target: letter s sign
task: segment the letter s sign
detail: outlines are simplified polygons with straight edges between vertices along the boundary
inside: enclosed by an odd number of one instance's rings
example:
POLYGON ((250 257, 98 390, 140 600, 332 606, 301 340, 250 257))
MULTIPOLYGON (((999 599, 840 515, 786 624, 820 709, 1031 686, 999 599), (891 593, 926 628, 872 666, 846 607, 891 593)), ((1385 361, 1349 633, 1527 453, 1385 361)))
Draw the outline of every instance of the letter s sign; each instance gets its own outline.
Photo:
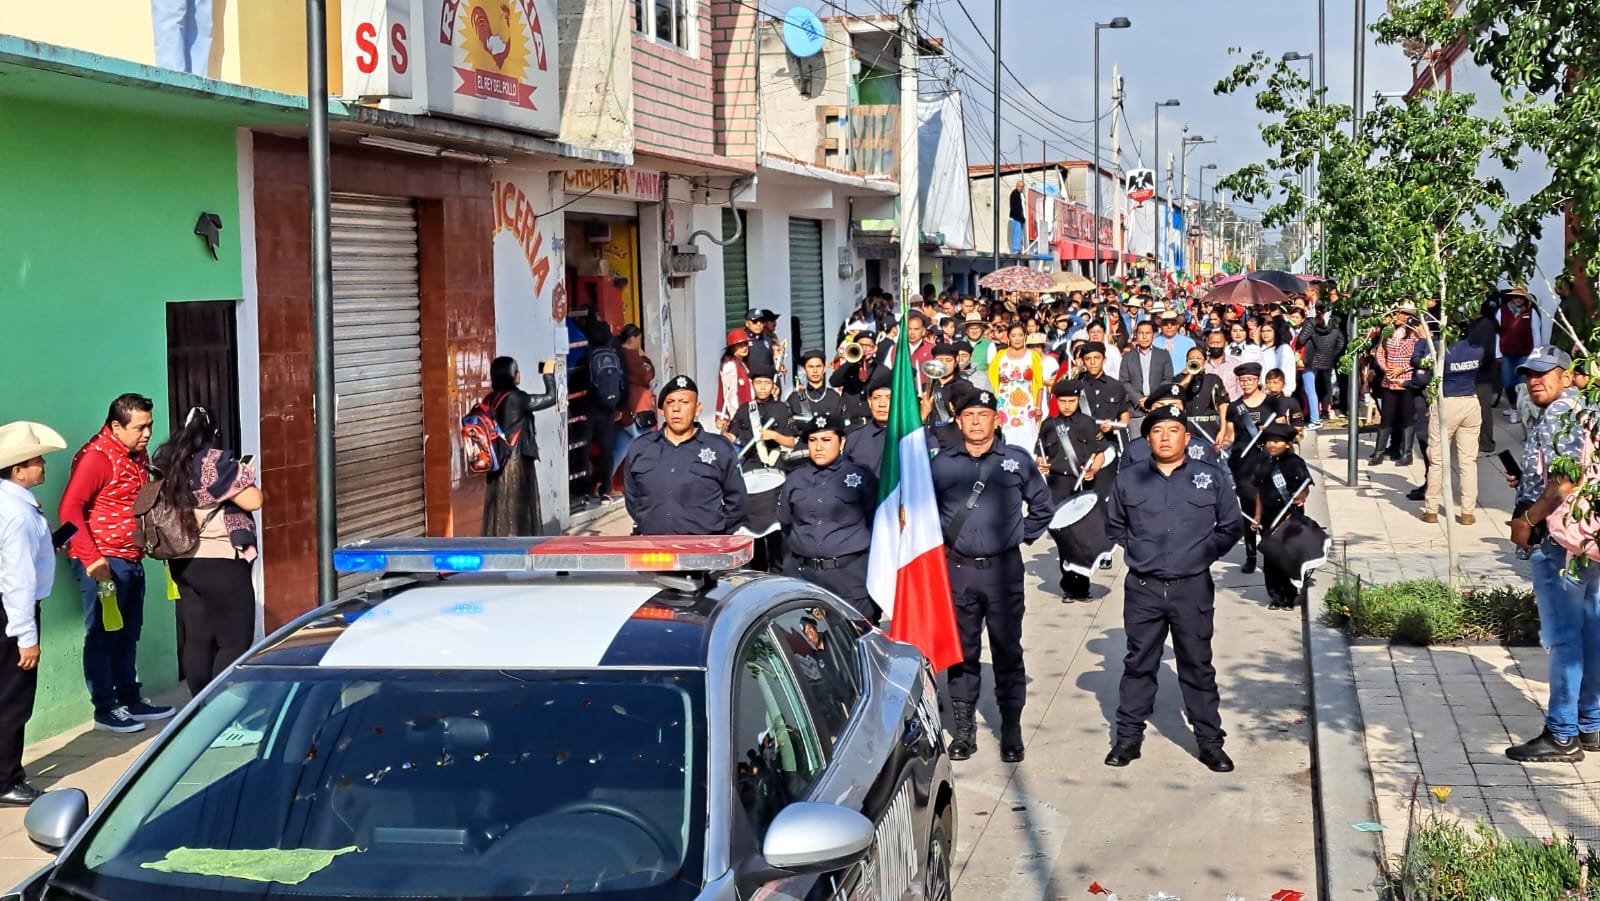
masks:
POLYGON ((412 49, 409 44, 410 19, 413 5, 411 0, 344 0, 342 5, 343 33, 345 37, 343 68, 343 97, 349 100, 378 100, 396 98, 408 99, 412 97, 412 49))

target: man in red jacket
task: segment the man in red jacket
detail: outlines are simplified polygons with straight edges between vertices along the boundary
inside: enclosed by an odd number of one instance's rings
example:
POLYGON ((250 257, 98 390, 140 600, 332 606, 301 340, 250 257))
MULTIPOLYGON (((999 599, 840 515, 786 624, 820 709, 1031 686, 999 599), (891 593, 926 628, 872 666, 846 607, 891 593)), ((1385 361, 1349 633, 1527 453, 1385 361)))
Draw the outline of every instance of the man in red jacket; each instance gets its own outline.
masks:
POLYGON ((143 553, 134 540, 133 501, 149 477, 147 447, 151 436, 153 401, 130 392, 117 397, 110 406, 104 428, 75 454, 59 510, 60 522, 75 524, 77 531, 69 546, 70 565, 83 598, 86 631, 83 657, 84 675, 94 708, 94 729, 122 733, 142 732, 145 722, 170 718, 174 708, 152 704, 142 697, 136 670, 137 646, 142 626, 145 591, 143 553))
POLYGON ((1537 317, 1540 313, 1535 300, 1526 287, 1517 286, 1500 293, 1504 303, 1500 310, 1500 351, 1502 358, 1501 386, 1508 400, 1507 416, 1514 425, 1518 423, 1517 401, 1515 389, 1520 380, 1517 371, 1539 341, 1537 317))

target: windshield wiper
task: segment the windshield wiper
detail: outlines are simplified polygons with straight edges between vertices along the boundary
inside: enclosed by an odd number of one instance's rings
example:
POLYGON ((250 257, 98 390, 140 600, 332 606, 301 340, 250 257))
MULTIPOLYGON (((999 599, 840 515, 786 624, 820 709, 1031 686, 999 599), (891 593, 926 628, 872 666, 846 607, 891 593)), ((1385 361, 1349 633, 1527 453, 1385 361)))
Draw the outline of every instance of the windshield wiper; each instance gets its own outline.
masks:
POLYGON ((47 892, 52 889, 61 892, 89 901, 110 901, 110 899, 92 892, 86 889, 75 886, 69 883, 51 880, 46 883, 47 892))

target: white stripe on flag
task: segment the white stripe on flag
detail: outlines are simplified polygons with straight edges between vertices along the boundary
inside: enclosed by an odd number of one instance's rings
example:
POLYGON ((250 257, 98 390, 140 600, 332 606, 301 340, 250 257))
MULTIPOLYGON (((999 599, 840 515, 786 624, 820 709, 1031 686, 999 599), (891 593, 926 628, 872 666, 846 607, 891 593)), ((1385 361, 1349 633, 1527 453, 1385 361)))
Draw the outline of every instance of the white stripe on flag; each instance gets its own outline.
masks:
POLYGON ((898 444, 900 481, 878 507, 874 520, 867 582, 869 593, 882 609, 884 619, 893 619, 897 577, 900 569, 918 557, 941 546, 943 541, 938 509, 934 496, 925 428, 919 427, 901 438, 898 444), (903 529, 901 512, 904 506, 903 529))

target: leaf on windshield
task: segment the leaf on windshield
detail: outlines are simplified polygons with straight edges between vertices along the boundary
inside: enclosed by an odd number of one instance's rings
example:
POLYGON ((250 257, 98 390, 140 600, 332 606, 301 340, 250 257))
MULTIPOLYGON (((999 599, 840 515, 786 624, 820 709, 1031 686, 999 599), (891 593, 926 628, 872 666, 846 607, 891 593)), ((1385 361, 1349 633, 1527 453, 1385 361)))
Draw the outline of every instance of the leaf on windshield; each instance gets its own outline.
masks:
POLYGON ((337 856, 361 850, 354 845, 334 850, 308 849, 201 849, 180 847, 171 851, 162 860, 141 864, 142 868, 170 873, 221 877, 289 885, 298 884, 330 865, 337 856))

